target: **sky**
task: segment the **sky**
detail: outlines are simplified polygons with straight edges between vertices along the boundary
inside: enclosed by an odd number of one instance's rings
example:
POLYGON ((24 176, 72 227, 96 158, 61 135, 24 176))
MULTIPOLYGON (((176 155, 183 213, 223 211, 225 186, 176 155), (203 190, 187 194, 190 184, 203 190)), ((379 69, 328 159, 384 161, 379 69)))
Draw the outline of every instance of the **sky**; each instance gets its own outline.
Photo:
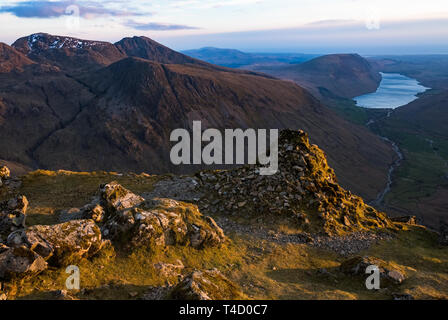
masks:
POLYGON ((326 53, 354 52, 365 54, 415 54, 448 53, 448 0, 243 0, 43 0, 0 0, 0 41, 10 44, 20 37, 39 32, 115 42, 126 36, 144 35, 177 50, 184 50, 210 46, 239 49, 244 51, 253 52, 326 53))

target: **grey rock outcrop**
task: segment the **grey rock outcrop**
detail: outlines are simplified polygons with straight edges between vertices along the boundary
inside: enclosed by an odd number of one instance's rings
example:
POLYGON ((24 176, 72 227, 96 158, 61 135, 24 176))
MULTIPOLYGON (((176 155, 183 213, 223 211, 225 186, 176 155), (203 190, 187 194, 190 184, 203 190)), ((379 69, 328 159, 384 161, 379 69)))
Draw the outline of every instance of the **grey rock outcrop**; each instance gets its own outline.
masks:
POLYGON ((30 227, 25 230, 15 232, 9 235, 8 240, 8 245, 12 247, 25 246, 30 250, 40 256, 52 266, 64 266, 78 262, 82 259, 91 257, 100 251, 106 243, 103 241, 99 227, 95 224, 93 220, 76 220, 52 226, 37 225, 30 227))

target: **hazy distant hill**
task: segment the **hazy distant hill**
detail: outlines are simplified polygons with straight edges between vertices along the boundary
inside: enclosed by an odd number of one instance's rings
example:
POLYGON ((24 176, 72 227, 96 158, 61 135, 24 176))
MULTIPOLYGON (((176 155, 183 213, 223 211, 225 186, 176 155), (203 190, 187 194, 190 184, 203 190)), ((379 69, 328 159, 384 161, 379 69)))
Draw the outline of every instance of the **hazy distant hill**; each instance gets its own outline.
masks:
POLYGON ((234 68, 238 68, 253 69, 260 65, 275 65, 284 64, 301 63, 317 56, 318 55, 308 54, 270 53, 248 53, 233 49, 225 49, 210 47, 205 47, 205 48, 183 51, 184 54, 199 59, 218 65, 234 68))
POLYGON ((260 67, 255 70, 266 73, 277 77, 283 79, 291 80, 308 89, 317 97, 322 98, 326 96, 330 96, 342 98, 352 98, 367 93, 374 92, 377 88, 381 80, 381 76, 377 70, 373 68, 367 60, 357 54, 333 54, 318 57, 304 63, 287 66, 271 67, 264 68, 260 67))
POLYGON ((383 72, 395 73, 399 73, 418 80, 425 86, 436 89, 448 89, 448 55, 407 55, 403 56, 391 55, 389 56, 377 56, 368 58, 368 61, 377 69, 383 72))

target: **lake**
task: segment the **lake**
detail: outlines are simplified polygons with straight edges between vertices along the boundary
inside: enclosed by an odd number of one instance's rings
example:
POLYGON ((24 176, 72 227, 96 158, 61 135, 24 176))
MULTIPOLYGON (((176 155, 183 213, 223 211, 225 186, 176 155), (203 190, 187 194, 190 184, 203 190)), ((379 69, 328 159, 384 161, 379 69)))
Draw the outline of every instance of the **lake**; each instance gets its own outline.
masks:
POLYGON ((369 108, 396 108, 407 104, 418 98, 416 95, 429 89, 419 84, 419 82, 415 79, 410 78, 400 74, 392 73, 381 73, 382 77, 382 80, 376 92, 367 94, 354 98, 358 106, 369 108))

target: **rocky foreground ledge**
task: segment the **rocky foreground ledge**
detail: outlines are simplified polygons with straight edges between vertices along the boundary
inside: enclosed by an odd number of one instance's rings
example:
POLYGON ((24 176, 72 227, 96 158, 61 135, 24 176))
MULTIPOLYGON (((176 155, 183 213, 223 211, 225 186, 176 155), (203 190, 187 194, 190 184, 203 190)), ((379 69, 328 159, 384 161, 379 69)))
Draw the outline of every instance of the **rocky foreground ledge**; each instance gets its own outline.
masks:
MULTIPOLYGON (((331 281, 348 276, 361 283, 368 265, 377 264, 385 287, 395 299, 409 299, 413 296, 396 289, 407 281, 414 269, 365 254, 372 245, 395 238, 401 232, 411 232, 413 226, 423 230, 412 217, 391 218, 364 203, 362 199, 339 186, 333 170, 328 166, 324 152, 309 142, 307 134, 302 131, 285 130, 280 133, 279 158, 279 171, 273 176, 259 176, 260 165, 247 166, 226 171, 202 171, 193 176, 161 177, 151 190, 136 194, 115 181, 101 184, 91 201, 80 208, 68 208, 58 213, 58 223, 27 225, 27 212, 30 205, 26 195, 20 194, 21 179, 11 177, 7 167, 0 168, 0 194, 5 200, 0 203, 0 297, 12 297, 18 286, 53 270, 64 269, 69 265, 98 260, 100 256, 130 255, 141 249, 168 253, 173 248, 190 248, 188 252, 204 260, 203 269, 191 268, 180 260, 174 263, 159 262, 153 265, 160 278, 167 280, 165 285, 150 286, 137 298, 148 299, 247 299, 247 292, 241 286, 218 269, 210 267, 210 251, 216 257, 243 241, 248 248, 254 246, 295 246, 301 250, 331 250, 344 259, 332 271, 321 267, 315 273, 306 271, 307 275, 324 277, 331 281)), ((440 236, 440 244, 447 244, 447 228, 443 225, 440 236)), ((75 297, 65 292, 57 291, 54 298, 70 299, 75 297)), ((250 254, 240 263, 247 263, 250 271, 250 254)), ((304 252, 296 258, 302 262, 304 252)))

